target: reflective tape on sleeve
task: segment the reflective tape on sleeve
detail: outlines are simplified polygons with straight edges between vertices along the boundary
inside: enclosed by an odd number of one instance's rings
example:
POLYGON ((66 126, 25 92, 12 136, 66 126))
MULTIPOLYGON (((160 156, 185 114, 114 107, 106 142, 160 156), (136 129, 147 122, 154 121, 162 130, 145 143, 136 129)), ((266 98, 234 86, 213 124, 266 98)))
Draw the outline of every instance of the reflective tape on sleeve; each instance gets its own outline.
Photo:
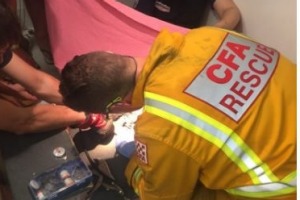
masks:
POLYGON ((195 109, 190 106, 170 98, 160 95, 148 92, 145 92, 145 111, 163 118, 187 129, 193 133, 203 138, 220 149, 242 172, 248 174, 254 184, 269 183, 274 181, 278 181, 278 178, 273 174, 268 165, 262 162, 258 155, 231 129, 220 122, 195 109))

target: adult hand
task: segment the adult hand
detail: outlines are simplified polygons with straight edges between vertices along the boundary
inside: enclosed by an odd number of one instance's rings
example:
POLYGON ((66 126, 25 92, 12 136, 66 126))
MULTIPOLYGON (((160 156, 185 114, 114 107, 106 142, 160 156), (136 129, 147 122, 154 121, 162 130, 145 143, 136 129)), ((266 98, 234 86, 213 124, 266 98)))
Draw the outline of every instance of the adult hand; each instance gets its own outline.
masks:
POLYGON ((0 89, 1 93, 6 93, 4 94, 12 95, 16 97, 22 99, 20 100, 37 101, 40 100, 35 96, 33 95, 29 92, 21 85, 17 83, 13 83, 13 82, 1 79, 0 80, 0 89))

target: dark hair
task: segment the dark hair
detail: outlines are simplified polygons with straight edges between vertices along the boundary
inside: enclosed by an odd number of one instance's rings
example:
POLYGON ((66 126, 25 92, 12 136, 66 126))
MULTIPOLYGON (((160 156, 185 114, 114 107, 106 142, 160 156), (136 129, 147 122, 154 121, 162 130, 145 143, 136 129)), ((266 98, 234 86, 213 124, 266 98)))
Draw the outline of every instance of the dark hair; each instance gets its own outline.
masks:
POLYGON ((105 52, 93 52, 74 57, 72 61, 68 62, 63 69, 61 75, 60 91, 64 99, 64 104, 78 111, 93 112, 105 112, 106 106, 112 101, 118 97, 123 97, 131 90, 134 85, 134 74, 130 73, 130 67, 128 64, 129 57, 105 52))

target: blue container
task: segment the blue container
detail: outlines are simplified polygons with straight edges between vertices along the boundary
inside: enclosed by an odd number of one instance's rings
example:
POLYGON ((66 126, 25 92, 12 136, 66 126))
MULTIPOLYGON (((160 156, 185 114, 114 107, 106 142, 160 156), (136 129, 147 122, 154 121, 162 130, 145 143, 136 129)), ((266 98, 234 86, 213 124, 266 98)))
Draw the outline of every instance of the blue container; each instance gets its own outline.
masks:
POLYGON ((93 177, 91 170, 78 158, 74 160, 69 161, 59 166, 42 173, 36 176, 30 180, 29 184, 29 188, 34 199, 37 200, 56 200, 71 196, 91 184, 93 177))

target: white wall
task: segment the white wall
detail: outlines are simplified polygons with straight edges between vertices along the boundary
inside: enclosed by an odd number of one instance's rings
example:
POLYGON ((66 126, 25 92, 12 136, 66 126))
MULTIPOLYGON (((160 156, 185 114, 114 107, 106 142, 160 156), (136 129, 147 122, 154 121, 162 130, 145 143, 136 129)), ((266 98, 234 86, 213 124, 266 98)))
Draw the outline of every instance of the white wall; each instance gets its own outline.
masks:
MULTIPOLYGON (((241 12, 242 16, 242 20, 240 28, 242 32, 256 40, 264 44, 274 48, 278 50, 285 55, 291 60, 295 62, 297 57, 296 53, 297 45, 297 38, 296 40, 297 29, 296 25, 297 11, 296 0, 234 0, 241 12)), ((214 19, 212 14, 210 12, 209 19, 209 23, 213 23, 214 19)))

